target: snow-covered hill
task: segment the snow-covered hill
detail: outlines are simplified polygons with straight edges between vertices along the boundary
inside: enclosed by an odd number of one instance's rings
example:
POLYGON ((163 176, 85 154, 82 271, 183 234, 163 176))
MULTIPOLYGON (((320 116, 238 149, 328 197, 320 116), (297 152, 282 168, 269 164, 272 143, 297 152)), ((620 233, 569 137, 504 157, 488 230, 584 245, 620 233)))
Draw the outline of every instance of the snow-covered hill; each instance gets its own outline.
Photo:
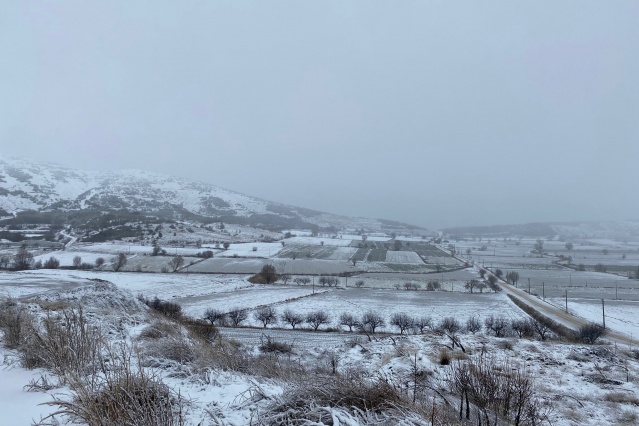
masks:
POLYGON ((15 214, 25 210, 46 211, 77 211, 94 209, 102 211, 125 210, 151 214, 160 212, 164 215, 187 216, 193 215, 258 226, 270 227, 304 225, 317 225, 321 227, 352 228, 364 228, 372 232, 393 228, 412 228, 404 225, 374 219, 350 218, 271 202, 228 190, 209 184, 166 175, 136 170, 128 170, 108 172, 94 172, 67 168, 56 165, 0 157, 0 215, 15 214))

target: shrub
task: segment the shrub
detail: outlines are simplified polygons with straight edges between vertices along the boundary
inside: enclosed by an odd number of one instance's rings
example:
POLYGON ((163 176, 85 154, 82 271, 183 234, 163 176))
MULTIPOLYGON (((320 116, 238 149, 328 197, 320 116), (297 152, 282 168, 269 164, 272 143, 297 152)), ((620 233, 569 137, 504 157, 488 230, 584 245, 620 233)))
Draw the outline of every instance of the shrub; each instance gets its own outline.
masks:
POLYGON ((600 325, 592 322, 579 328, 577 332, 577 338, 582 342, 588 344, 594 344, 598 339, 604 335, 605 329, 600 325))
POLYGON ((48 260, 44 262, 43 267, 45 269, 55 269, 59 268, 60 264, 59 260, 56 258, 52 256, 48 259, 48 260))
POLYGON ((103 369, 100 375, 96 375, 93 380, 86 380, 74 375, 70 377, 69 386, 72 393, 72 400, 57 399, 47 404, 60 407, 57 411, 48 416, 64 415, 88 425, 157 426, 180 426, 186 423, 183 414, 183 402, 180 396, 175 394, 159 379, 139 366, 134 367, 131 363, 131 355, 123 349, 121 354, 111 356, 112 362, 110 368, 103 369))
POLYGON ((152 309, 156 311, 169 318, 178 319, 182 317, 182 307, 177 303, 159 300, 156 296, 152 301, 142 298, 143 303, 144 303, 152 309))

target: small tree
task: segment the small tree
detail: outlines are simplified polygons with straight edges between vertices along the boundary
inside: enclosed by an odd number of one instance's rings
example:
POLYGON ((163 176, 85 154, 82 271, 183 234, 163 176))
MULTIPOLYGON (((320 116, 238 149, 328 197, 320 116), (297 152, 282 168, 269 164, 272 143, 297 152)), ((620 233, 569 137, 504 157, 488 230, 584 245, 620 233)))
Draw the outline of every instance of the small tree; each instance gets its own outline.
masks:
POLYGON ((530 337, 534 336, 535 332, 535 329, 533 325, 533 320, 529 319, 523 319, 519 320, 517 319, 513 319, 510 326, 513 331, 517 334, 519 338, 530 337))
POLYGON ((577 336, 581 342, 588 344, 594 344, 600 337, 604 335, 605 331, 604 327, 598 324, 592 322, 583 326, 577 331, 577 336))
POLYGON ((304 317, 300 314, 296 313, 289 309, 286 309, 283 313, 282 317, 281 318, 282 321, 291 325, 294 330, 297 325, 298 325, 304 322, 304 317))
POLYGON ((247 310, 240 308, 235 308, 231 309, 228 314, 228 316, 233 326, 236 327, 238 326, 244 321, 248 318, 248 314, 247 310))
POLYGON ((73 264, 74 268, 79 269, 82 263, 82 258, 79 256, 74 256, 73 260, 73 264))
POLYGON ((573 244, 572 242, 568 242, 565 244, 565 248, 570 251, 574 250, 573 249, 573 244))
POLYGON ((175 255, 171 260, 168 265, 172 272, 175 272, 184 265, 185 262, 183 257, 180 255, 175 255))
POLYGON ((476 286, 477 289, 479 289, 480 293, 483 293, 483 291, 487 286, 485 282, 479 281, 476 286))
POLYGON ((220 325, 224 324, 227 315, 223 311, 216 309, 210 308, 205 311, 204 315, 204 319, 208 320, 212 325, 220 325))
POLYGON ((497 278, 501 278, 503 275, 503 271, 501 269, 497 268, 494 273, 494 274, 497 278))
POLYGON ((367 311, 362 317, 361 324, 361 328, 363 332, 374 334, 377 329, 385 326, 385 322, 382 316, 378 313, 371 311, 367 311))
POLYGON ((48 260, 44 262, 43 267, 45 269, 57 269, 60 265, 60 263, 58 259, 52 256, 48 259, 48 260))
POLYGON ((475 279, 474 279, 467 281, 464 287, 472 293, 473 293, 473 291, 477 286, 479 283, 479 281, 475 279))
POLYGON ((282 282, 285 286, 291 278, 289 274, 281 274, 279 278, 282 282))
POLYGON ((230 247, 230 243, 228 242, 224 242, 223 244, 223 248, 227 250, 230 247))
POLYGON ((438 280, 432 280, 427 283, 427 291, 433 291, 437 290, 441 288, 441 285, 438 280))
POLYGON ((34 257, 32 253, 28 251, 25 247, 21 247, 17 253, 15 254, 13 260, 15 270, 27 270, 31 268, 34 262, 34 257))
POLYGON ((415 329, 419 331, 420 335, 421 333, 422 335, 426 328, 432 328, 433 322, 431 317, 419 317, 414 320, 414 324, 413 325, 415 329))
POLYGON ((543 248, 544 244, 543 240, 538 239, 535 244, 534 247, 534 251, 535 251, 540 254, 543 254, 543 248))
POLYGON ((326 324, 330 323, 330 318, 326 312, 322 310, 318 310, 313 312, 308 313, 306 317, 306 321, 313 329, 315 332, 322 324, 326 324))
POLYGON ((297 277, 292 281, 299 285, 308 285, 311 281, 311 279, 307 277, 297 277))
POLYGON ((258 310, 254 313, 254 317, 256 321, 262 322, 264 328, 266 328, 268 324, 273 324, 277 323, 277 311, 272 307, 268 306, 258 310))
POLYGON ((509 282, 515 285, 516 285, 519 279, 519 273, 515 271, 511 271, 507 273, 506 278, 507 282, 509 282))
POLYGON ((450 339, 452 348, 453 350, 457 344, 462 350, 464 353, 465 350, 460 341, 458 337, 458 333, 462 330, 462 327, 458 320, 453 317, 449 317, 442 319, 438 327, 438 329, 450 339))
POLYGON ((111 260, 112 269, 116 272, 120 271, 126 264, 127 262, 127 258, 125 254, 123 253, 118 253, 117 256, 113 257, 111 260))
POLYGON ((262 268, 260 273, 268 285, 269 284, 274 283, 277 279, 277 274, 276 267, 272 264, 265 264, 262 268))
POLYGON ((486 270, 482 268, 480 268, 479 271, 480 276, 482 279, 485 278, 486 270))
POLYGON ((466 330, 471 333, 474 334, 480 331, 481 331, 482 327, 480 320, 476 317, 469 317, 466 322, 466 330))
POLYGON ((535 333, 536 333, 543 342, 546 338, 547 334, 550 333, 552 328, 555 324, 554 320, 548 319, 544 321, 534 319, 531 324, 535 333))
POLYGON ((9 255, 4 255, 0 256, 0 267, 4 269, 7 269, 11 261, 11 259, 9 255))
POLYGON ((509 324, 506 318, 501 316, 497 317, 492 315, 486 318, 485 318, 484 322, 486 329, 493 332, 496 337, 504 337, 508 329, 509 324))
POLYGON ((355 282, 355 286, 358 288, 360 288, 364 286, 365 282, 362 280, 358 280, 355 282))
POLYGON ((349 328, 349 332, 352 332, 353 327, 355 327, 358 323, 358 322, 354 315, 350 313, 345 312, 340 315, 339 320, 340 325, 346 326, 349 328))
POLYGON ((402 312, 403 313, 395 313, 391 318, 390 324, 398 328, 400 332, 400 334, 404 334, 404 332, 413 327, 414 323, 414 319, 407 314, 402 312))
POLYGON ((105 259, 102 257, 98 257, 97 259, 96 257, 95 263, 96 267, 100 268, 105 262, 105 259))

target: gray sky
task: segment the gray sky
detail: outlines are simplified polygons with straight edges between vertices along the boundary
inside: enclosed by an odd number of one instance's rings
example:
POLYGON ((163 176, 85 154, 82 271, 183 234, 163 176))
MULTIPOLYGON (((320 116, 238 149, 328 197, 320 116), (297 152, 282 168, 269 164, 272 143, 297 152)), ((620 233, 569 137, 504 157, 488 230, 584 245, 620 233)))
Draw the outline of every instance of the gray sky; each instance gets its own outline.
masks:
POLYGON ((289 1, 124 1, 112 2, 8 0, 0 4, 0 153, 91 169, 138 168, 192 178, 267 199, 347 215, 394 219, 429 227, 550 221, 639 218, 639 1, 557 1, 539 2, 413 1, 311 2, 289 1))

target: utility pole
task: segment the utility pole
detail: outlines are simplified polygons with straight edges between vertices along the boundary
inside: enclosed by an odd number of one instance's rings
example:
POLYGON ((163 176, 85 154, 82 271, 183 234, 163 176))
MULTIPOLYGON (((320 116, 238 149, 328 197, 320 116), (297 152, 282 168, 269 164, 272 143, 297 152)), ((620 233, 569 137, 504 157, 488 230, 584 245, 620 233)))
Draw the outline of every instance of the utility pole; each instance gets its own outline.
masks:
POLYGON ((603 298, 601 299, 602 305, 602 310, 603 326, 604 330, 606 328, 605 319, 605 303, 603 298))
POLYGON ((530 295, 530 290, 531 286, 530 282, 530 278, 528 278, 528 292, 530 295))
POLYGON ((567 288, 565 291, 565 312, 568 312, 568 299, 567 288))
POLYGON ((615 300, 618 300, 618 284, 619 283, 615 282, 615 300))

